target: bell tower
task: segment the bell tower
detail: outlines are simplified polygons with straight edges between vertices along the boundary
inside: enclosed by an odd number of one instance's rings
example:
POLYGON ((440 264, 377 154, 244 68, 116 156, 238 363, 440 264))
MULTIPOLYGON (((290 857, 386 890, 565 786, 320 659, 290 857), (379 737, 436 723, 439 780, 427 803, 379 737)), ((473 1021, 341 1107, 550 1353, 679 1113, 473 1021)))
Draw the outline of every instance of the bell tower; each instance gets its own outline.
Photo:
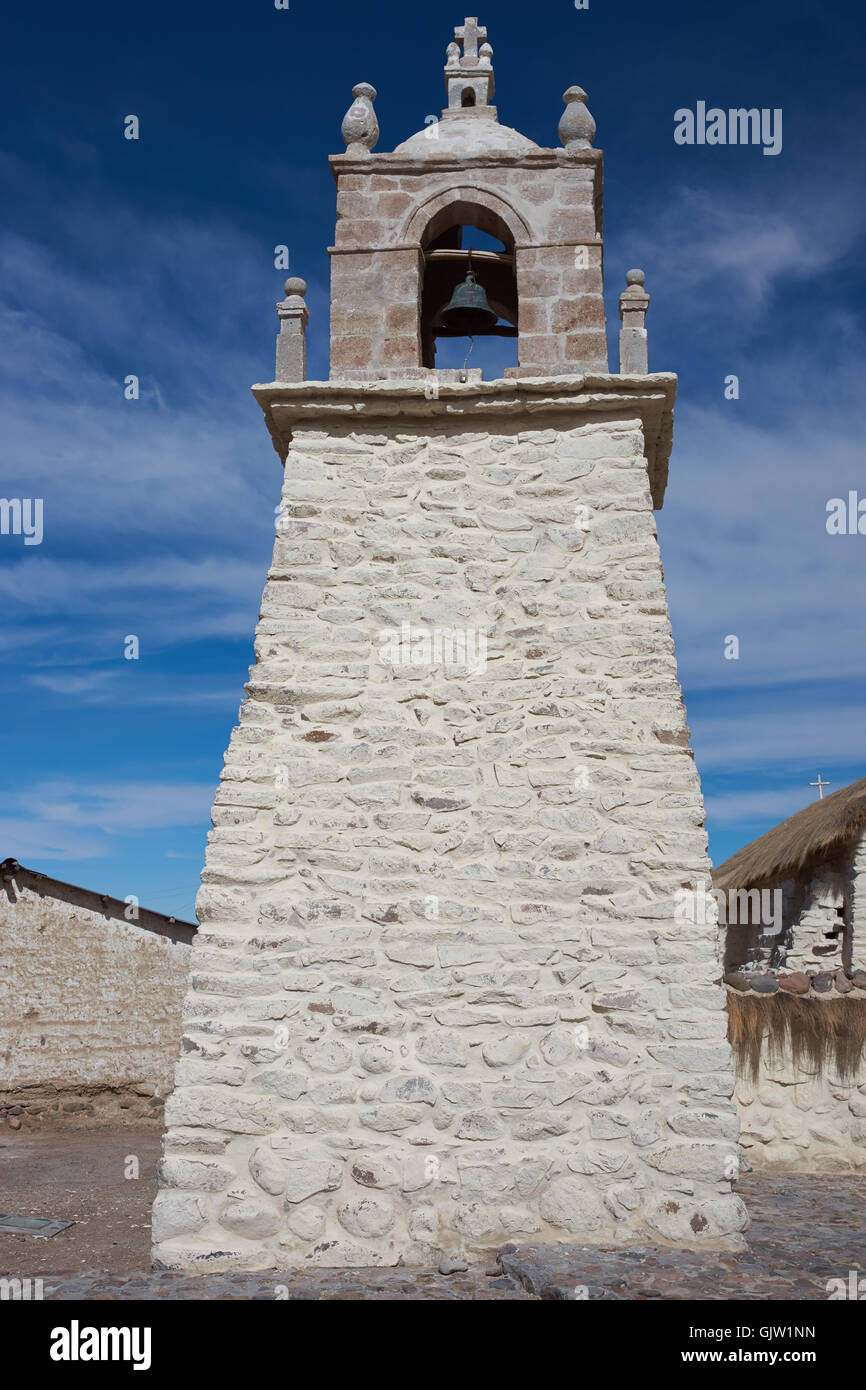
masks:
POLYGON ((716 926, 699 907, 710 878, 702 800, 679 687, 653 512, 665 498, 676 377, 648 371, 643 272, 624 275, 618 373, 609 373, 602 301, 601 160, 582 88, 568 89, 558 149, 544 149, 498 121, 488 32, 468 17, 447 49, 443 116, 389 153, 376 153, 375 89, 360 83, 342 127, 346 153, 332 157, 339 211, 332 263, 330 380, 306 381, 306 284, 293 278, 279 307, 276 380, 252 388, 285 470, 250 679, 222 771, 197 906, 200 919, 153 1218, 156 1263, 181 1270, 438 1263, 442 1257, 477 1258, 507 1241, 648 1242, 739 1250, 747 1215, 734 1191, 738 1135, 716 926), (437 340, 470 331, 517 335, 519 364, 500 379, 436 368, 437 340), (463 246, 466 226, 489 232, 503 248, 483 253, 463 246))
POLYGON ((469 253, 461 248, 461 229, 473 225, 503 242, 503 252, 472 252, 472 270, 501 322, 489 332, 517 337, 519 365, 507 375, 561 375, 608 369, 602 282, 602 155, 591 146, 596 128, 581 87, 569 88, 559 130, 562 149, 542 149, 516 130, 500 124, 495 106, 492 49, 476 19, 466 19, 448 48, 445 75, 447 104, 440 117, 388 153, 374 153, 379 131, 372 104, 377 93, 367 84, 360 84, 343 126, 346 153, 330 158, 337 187, 337 230, 331 254, 331 378, 344 379, 412 378, 435 366, 435 337, 455 333, 436 318, 469 269, 469 253))

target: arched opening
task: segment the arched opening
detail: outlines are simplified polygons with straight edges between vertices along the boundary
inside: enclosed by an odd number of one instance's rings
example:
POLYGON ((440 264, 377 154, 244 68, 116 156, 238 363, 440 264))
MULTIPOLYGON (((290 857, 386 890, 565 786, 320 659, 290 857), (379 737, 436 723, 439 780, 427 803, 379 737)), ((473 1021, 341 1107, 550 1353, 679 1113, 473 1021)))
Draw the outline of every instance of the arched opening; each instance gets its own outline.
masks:
POLYGON ((421 299, 421 327, 422 365, 428 368, 462 367, 470 349, 469 368, 482 368, 488 376, 499 377, 506 366, 517 365, 518 306, 513 234, 500 216, 485 206, 459 201, 435 213, 422 236, 423 280, 421 299), (442 316, 458 286, 462 285, 470 268, 485 293, 490 308, 497 316, 495 323, 474 333, 470 344, 466 331, 455 330, 443 323, 442 316))
POLYGON ((473 88, 469 87, 464 87, 462 91, 461 100, 461 105, 463 108, 470 107, 474 107, 476 103, 476 96, 473 88))

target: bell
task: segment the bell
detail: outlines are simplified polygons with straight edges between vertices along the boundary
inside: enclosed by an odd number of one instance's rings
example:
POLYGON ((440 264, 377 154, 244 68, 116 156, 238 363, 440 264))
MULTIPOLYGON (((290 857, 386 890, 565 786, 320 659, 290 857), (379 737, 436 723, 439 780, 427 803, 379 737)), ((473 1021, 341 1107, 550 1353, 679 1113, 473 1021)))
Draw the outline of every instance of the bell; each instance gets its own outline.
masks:
POLYGON ((497 321, 498 315, 490 308, 484 288, 476 282, 474 273, 470 267, 463 283, 456 286, 450 301, 439 317, 441 325, 461 336, 472 336, 476 333, 490 329, 497 321))

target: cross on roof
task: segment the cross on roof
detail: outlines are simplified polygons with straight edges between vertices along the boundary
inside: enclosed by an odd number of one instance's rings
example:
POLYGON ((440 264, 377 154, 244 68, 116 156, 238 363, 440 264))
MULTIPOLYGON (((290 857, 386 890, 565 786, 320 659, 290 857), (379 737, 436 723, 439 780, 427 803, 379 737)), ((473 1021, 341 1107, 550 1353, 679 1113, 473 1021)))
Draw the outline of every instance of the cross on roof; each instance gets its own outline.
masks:
POLYGON ((820 771, 819 773, 817 782, 811 782, 809 785, 813 787, 818 787, 819 791, 819 799, 823 799, 823 788, 832 784, 831 783, 822 781, 820 771))
POLYGON ((455 27, 455 37, 457 41, 463 44, 463 56, 474 60, 478 59, 478 44, 479 38, 483 43, 487 38, 487 31, 485 26, 478 27, 477 17, 467 17, 464 21, 464 25, 455 27))

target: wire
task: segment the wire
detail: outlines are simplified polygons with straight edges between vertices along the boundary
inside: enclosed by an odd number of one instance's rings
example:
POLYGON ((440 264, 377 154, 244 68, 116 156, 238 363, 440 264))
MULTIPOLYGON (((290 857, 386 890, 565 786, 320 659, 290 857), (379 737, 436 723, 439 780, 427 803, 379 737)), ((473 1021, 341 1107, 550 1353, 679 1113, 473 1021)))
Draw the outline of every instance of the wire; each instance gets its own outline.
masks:
POLYGON ((465 383, 467 380, 467 365, 474 347, 474 337, 469 335, 470 346, 463 365, 460 376, 461 383, 465 383))

